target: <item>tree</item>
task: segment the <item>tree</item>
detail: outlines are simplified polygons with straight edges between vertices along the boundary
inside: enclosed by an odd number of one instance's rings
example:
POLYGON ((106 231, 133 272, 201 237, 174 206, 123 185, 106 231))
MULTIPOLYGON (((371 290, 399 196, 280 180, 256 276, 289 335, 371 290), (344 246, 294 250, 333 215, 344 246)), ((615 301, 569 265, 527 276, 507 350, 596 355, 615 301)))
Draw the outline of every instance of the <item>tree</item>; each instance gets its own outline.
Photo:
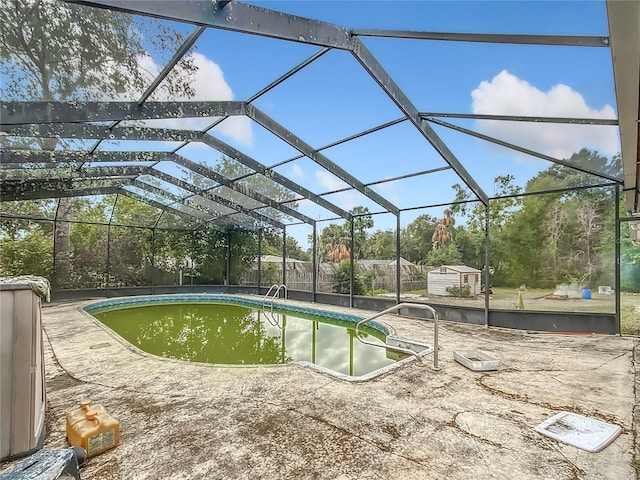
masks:
MULTIPOLYGON (((0 72, 3 76, 2 93, 4 99, 81 100, 121 97, 134 99, 150 81, 149 75, 141 66, 142 59, 151 58, 151 51, 174 51, 183 41, 182 33, 152 19, 138 20, 135 16, 98 8, 90 8, 52 0, 9 0, 0 11, 0 23, 4 26, 0 32, 0 72)), ((194 92, 187 78, 196 68, 192 58, 186 55, 160 87, 167 94, 191 97, 194 92)))
MULTIPOLYGON (((0 11, 0 74, 3 79, 0 88, 3 100, 86 100, 112 98, 136 99, 151 79, 141 66, 145 59, 151 59, 150 51, 174 51, 183 41, 182 34, 153 19, 137 20, 135 16, 98 8, 89 8, 52 0, 12 0, 5 3, 0 11)), ((70 242, 70 222, 57 222, 55 232, 56 253, 53 284, 60 287, 71 274, 70 242)), ((187 77, 197 69, 191 57, 185 56, 161 85, 159 93, 169 94, 175 97, 190 97, 195 93, 187 77)), ((71 218, 72 208, 71 199, 63 197, 59 199, 58 218, 64 220, 71 218)), ((57 142, 56 138, 40 141, 40 148, 53 150, 57 142)))
POLYGON ((303 249, 302 248, 294 237, 288 236, 286 238, 286 248, 287 258, 290 258, 303 261, 311 261, 311 254, 303 249))
MULTIPOLYGON (((283 251, 282 248, 282 236, 275 234, 268 234, 263 237, 262 248, 262 255, 267 255, 282 256, 283 251)), ((291 236, 286 236, 286 252, 287 258, 291 258, 303 261, 310 261, 312 257, 310 253, 302 249, 297 240, 291 236)))
MULTIPOLYGON (((319 237, 319 250, 323 260, 330 261, 339 262, 349 257, 350 253, 351 237, 351 221, 346 221, 341 225, 331 224, 324 228, 319 237)), ((366 207, 357 206, 352 209, 350 213, 354 214, 353 225, 353 234, 354 256, 356 260, 362 258, 365 253, 368 239, 368 235, 367 230, 373 227, 374 223, 371 215, 366 207)))
MULTIPOLYGON (((353 231, 354 257, 356 260, 362 258, 368 238, 367 230, 373 228, 374 224, 372 216, 367 207, 355 206, 350 212, 353 216, 353 231)), ((349 237, 351 232, 351 222, 347 221, 345 225, 349 237)))
POLYGON ((396 235, 394 231, 390 230, 376 230, 370 237, 366 245, 365 256, 372 259, 394 259, 396 256, 396 235))
POLYGON ((560 241, 564 234, 568 223, 568 215, 559 203, 553 203, 546 212, 542 227, 547 239, 547 248, 550 254, 552 261, 552 276, 555 282, 558 280, 558 266, 560 241))
MULTIPOLYGON (((565 160, 567 163, 577 165, 586 169, 613 177, 622 177, 622 163, 620 154, 617 154, 610 158, 605 157, 595 152, 584 148, 573 154, 570 158, 565 160)), ((564 165, 555 164, 540 174, 547 175, 556 179, 561 185, 569 188, 585 186, 602 183, 602 179, 594 175, 577 170, 564 165)), ((578 195, 582 197, 589 196, 602 198, 608 195, 595 189, 588 191, 567 192, 563 195, 567 198, 578 195)))
POLYGON ((401 238, 401 256, 413 263, 419 264, 424 262, 428 254, 432 249, 432 238, 437 222, 436 218, 427 214, 424 214, 419 216, 402 231, 401 238))
POLYGON ((4 234, 0 236, 0 276, 17 276, 28 272, 33 275, 48 277, 53 266, 53 244, 50 239, 50 224, 38 222, 32 222, 21 234, 13 237, 4 234))
MULTIPOLYGON (((351 288, 351 269, 350 262, 344 261, 340 263, 336 277, 336 289, 337 293, 349 294, 351 288)), ((366 290, 364 278, 356 268, 353 275, 354 279, 353 284, 354 289, 353 294, 356 295, 364 295, 366 290)))
POLYGON ((582 273, 586 273, 590 276, 594 271, 596 266, 594 256, 597 241, 599 237, 599 231, 601 227, 599 222, 600 218, 595 205, 586 199, 576 211, 576 218, 578 227, 577 232, 577 241, 579 245, 584 253, 584 268, 582 273))
POLYGON ((426 260, 426 264, 431 266, 452 265, 459 265, 461 262, 461 257, 454 243, 450 243, 436 250, 431 250, 428 254, 426 260))

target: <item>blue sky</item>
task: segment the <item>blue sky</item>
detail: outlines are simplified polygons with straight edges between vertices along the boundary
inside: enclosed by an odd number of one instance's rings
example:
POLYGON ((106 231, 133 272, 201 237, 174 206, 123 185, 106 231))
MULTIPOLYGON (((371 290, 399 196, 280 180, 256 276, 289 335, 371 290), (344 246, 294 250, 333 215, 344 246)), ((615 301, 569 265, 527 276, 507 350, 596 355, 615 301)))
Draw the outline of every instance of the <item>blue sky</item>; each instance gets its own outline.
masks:
MULTIPOLYGON (((420 112, 486 113, 524 115, 616 118, 616 110, 610 52, 607 48, 507 45, 362 37, 363 41, 420 112)), ((473 33, 503 33, 607 36, 608 32, 605 1, 465 1, 280 1, 248 2, 267 8, 334 23, 342 27, 473 33)), ((401 112, 348 52, 332 50, 253 103, 257 107, 316 149, 328 144, 401 117, 401 112)), ((192 55, 199 68, 194 84, 198 100, 245 100, 320 49, 313 46, 210 29, 201 36, 192 55)), ((446 166, 441 157, 430 147, 414 126, 407 121, 357 140, 324 151, 325 156, 365 183, 446 166)), ((564 125, 533 125, 446 119, 451 122, 561 159, 586 146, 610 157, 619 150, 619 141, 616 128, 564 125)), ((520 186, 550 164, 436 125, 435 130, 488 195, 494 194, 493 179, 498 175, 513 174, 520 186)), ((247 118, 235 117, 223 122, 211 133, 267 166, 295 157, 300 153, 247 118)), ((436 173, 371 187, 400 208, 443 203, 455 198, 451 185, 462 182, 451 169, 436 173)), ((318 194, 344 187, 343 182, 306 157, 274 169, 318 194)), ((362 204, 375 213, 383 208, 354 190, 325 197, 346 210, 362 204)), ((206 146, 192 146, 178 153, 196 160, 214 164, 221 154, 206 146)), ((316 220, 334 217, 332 213, 303 201, 298 209, 316 220)), ((402 227, 424 212, 439 217, 444 207, 402 213, 402 227)), ((375 216, 375 229, 396 228, 393 215, 375 216)), ((310 227, 292 227, 287 231, 305 245, 310 227)), ((148 59, 145 68, 152 72, 162 67, 161 59, 148 59)), ((208 121, 190 120, 192 128, 202 128, 208 121)), ((186 32, 192 27, 179 25, 186 32)))

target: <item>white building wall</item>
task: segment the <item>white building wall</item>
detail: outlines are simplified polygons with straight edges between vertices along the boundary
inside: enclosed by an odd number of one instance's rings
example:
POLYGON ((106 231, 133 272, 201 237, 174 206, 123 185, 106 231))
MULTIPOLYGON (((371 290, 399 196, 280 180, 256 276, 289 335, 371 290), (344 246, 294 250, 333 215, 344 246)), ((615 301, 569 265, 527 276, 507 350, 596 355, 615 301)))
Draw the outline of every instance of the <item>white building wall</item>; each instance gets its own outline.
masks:
MULTIPOLYGON (((480 288, 481 282, 480 280, 481 274, 477 273, 469 273, 468 276, 468 285, 470 286, 471 294, 474 295, 478 295, 480 292, 480 288)), ((465 273, 464 275, 463 273, 463 279, 464 277, 465 273)))
POLYGON ((448 271, 446 273, 442 273, 437 269, 428 273, 428 293, 435 295, 448 296, 450 295, 445 288, 453 286, 460 287, 460 275, 458 272, 448 271))

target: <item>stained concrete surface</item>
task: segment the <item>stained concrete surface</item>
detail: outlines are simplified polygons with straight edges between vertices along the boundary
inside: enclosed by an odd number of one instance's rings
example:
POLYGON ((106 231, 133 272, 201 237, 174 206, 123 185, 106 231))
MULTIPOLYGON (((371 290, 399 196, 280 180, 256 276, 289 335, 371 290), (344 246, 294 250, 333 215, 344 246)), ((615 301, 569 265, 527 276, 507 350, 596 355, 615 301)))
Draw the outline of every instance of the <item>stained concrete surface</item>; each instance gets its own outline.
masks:
MULTIPOLYGON (((83 480, 101 479, 416 479, 482 480, 487 479, 635 479, 635 350, 637 338, 606 336, 533 334, 445 322, 440 323, 439 371, 433 371, 431 356, 402 365, 389 373, 365 382, 351 383, 300 365, 235 367, 195 364, 149 356, 127 346, 79 308, 88 302, 48 304, 43 310, 45 337, 48 406, 46 448, 67 448, 64 415, 85 398, 104 405, 120 423, 120 444, 115 448, 92 458, 81 472, 83 480), (601 452, 591 453, 557 442, 534 431, 535 426, 563 409, 622 426, 622 434, 601 452), (498 372, 474 372, 455 362, 453 351, 480 348, 502 362, 498 372)), ((434 324, 390 315, 377 319, 400 335, 432 343, 434 324)), ((348 313, 367 316, 371 313, 349 309, 348 313)))

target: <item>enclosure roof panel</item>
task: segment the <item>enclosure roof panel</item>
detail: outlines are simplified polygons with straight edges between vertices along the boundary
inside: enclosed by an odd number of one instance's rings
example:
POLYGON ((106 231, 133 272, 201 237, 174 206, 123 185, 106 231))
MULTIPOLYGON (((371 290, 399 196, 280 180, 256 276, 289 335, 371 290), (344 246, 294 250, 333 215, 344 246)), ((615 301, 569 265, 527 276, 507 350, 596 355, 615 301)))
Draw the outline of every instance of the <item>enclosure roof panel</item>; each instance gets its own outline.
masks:
POLYGON ((14 24, 16 43, 0 61, 4 81, 0 109, 0 200, 34 200, 87 194, 126 195, 168 213, 154 219, 155 225, 177 224, 172 216, 194 218, 194 228, 206 223, 255 229, 314 223, 331 218, 349 220, 355 206, 396 217, 401 212, 453 203, 460 186, 470 195, 466 200, 488 204, 495 195, 495 180, 509 174, 521 190, 550 164, 584 174, 585 186, 623 185, 629 212, 639 213, 640 5, 636 2, 602 0, 581 2, 578 9, 555 2, 398 2, 392 10, 384 2, 249 2, 197 0, 67 0, 58 6, 70 16, 54 34, 37 15, 21 20, 30 30, 55 35, 47 40, 58 56, 53 63, 38 64, 38 43, 29 44, 32 51, 20 51, 20 23, 14 24), (92 67, 93 56, 85 56, 81 39, 103 47, 101 68, 92 67), (586 148, 611 160, 604 169, 575 154, 586 148), (90 23, 111 18, 113 30, 90 23), (48 72, 48 80, 37 78, 37 71, 48 72))

